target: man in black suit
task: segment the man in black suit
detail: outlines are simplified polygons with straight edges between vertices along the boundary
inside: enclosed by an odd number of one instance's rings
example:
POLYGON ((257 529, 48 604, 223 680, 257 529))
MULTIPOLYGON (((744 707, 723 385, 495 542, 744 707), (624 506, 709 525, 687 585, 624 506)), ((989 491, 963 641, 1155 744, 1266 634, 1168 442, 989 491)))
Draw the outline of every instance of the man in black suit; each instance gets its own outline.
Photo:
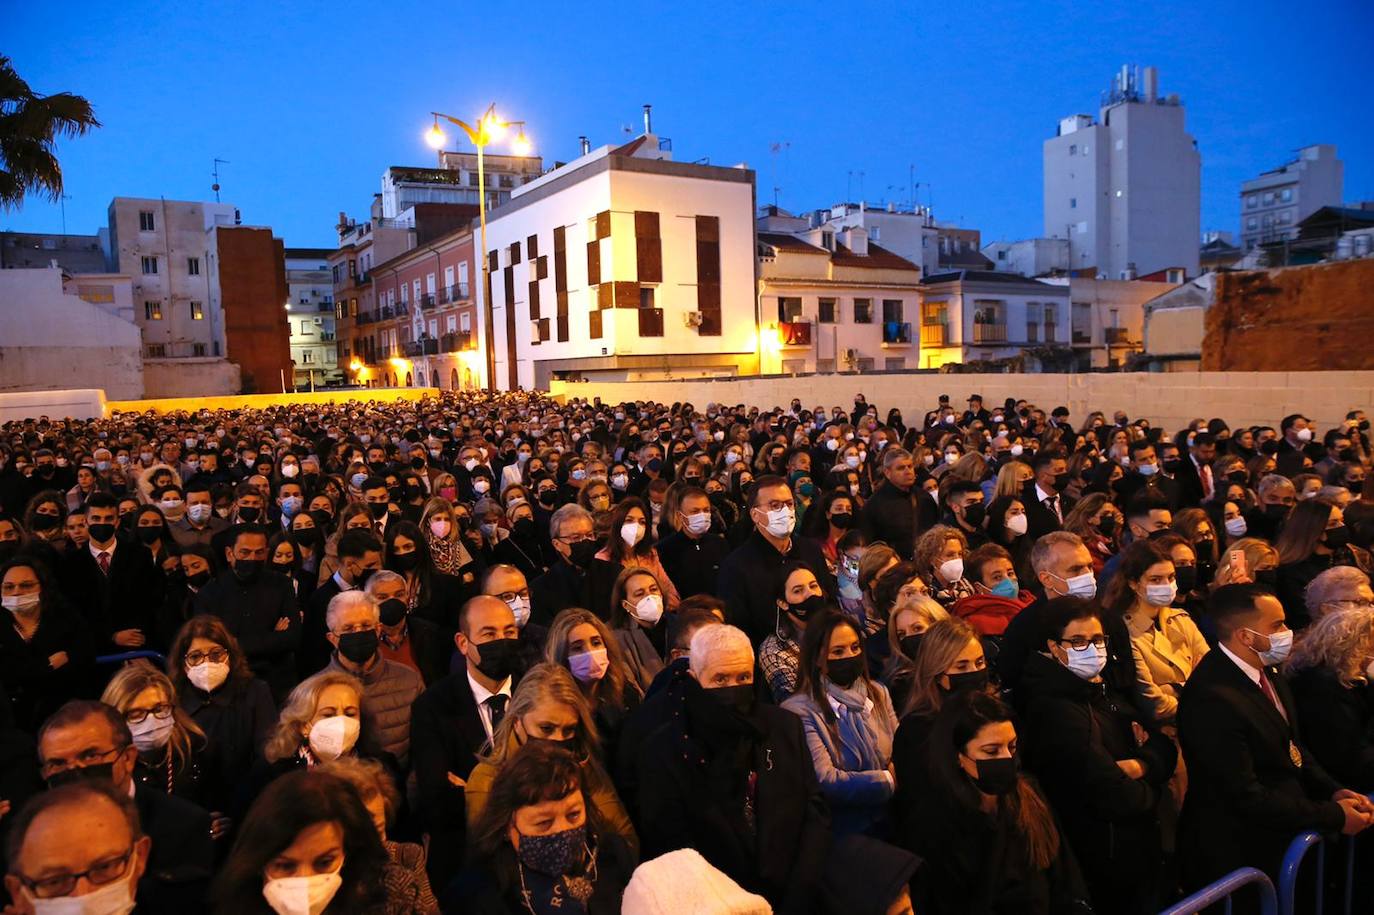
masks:
POLYGON ((1259 867, 1275 879, 1285 848, 1296 834, 1308 830, 1356 834, 1374 822, 1374 808, 1364 796, 1338 785, 1303 746, 1296 705, 1276 666, 1286 659, 1293 640, 1280 601, 1262 585, 1246 584, 1220 587, 1210 598, 1209 611, 1217 628, 1218 646, 1197 665, 1182 691, 1178 716, 1178 733, 1191 781, 1180 817, 1178 847, 1185 888, 1194 890, 1242 866, 1259 867))
POLYGON ((477 760, 477 755, 503 717, 519 672, 519 632, 512 609, 498 597, 482 595, 472 598, 463 606, 454 643, 464 662, 457 670, 424 691, 413 703, 411 721, 411 757, 429 843, 428 870, 432 885, 445 888, 458 872, 464 848, 465 818, 464 785, 477 760))
POLYGON ((303 679, 319 671, 329 663, 334 648, 327 639, 326 612, 330 601, 342 591, 364 588, 372 572, 382 569, 382 544, 368 529, 355 529, 346 532, 338 539, 337 549, 339 567, 331 578, 316 588, 310 597, 302 621, 300 646, 297 653, 297 675, 303 679))
POLYGON ((288 576, 266 570, 268 533, 266 528, 255 524, 243 524, 234 529, 234 538, 225 555, 229 566, 196 594, 195 612, 216 615, 238 640, 255 674, 267 682, 277 702, 281 703, 296 682, 295 655, 301 636, 300 616, 294 589, 288 576))
POLYGON ((1062 451, 1055 449, 1048 449, 1037 452, 1032 462, 1033 479, 1024 486, 1022 499, 1028 519, 1027 536, 1032 542, 1047 533, 1062 529, 1063 521, 1074 505, 1074 500, 1062 494, 1069 483, 1066 458, 1062 451))
POLYGON ((938 506, 924 495, 916 484, 916 470, 911 454, 902 448, 893 446, 884 450, 882 458, 882 473, 886 481, 874 491, 862 511, 862 529, 868 542, 882 540, 892 547, 903 561, 911 559, 917 534, 935 523, 938 516, 938 506))
POLYGON ((96 493, 87 500, 88 544, 83 548, 74 547, 67 552, 61 575, 62 590, 69 603, 85 616, 95 631, 98 653, 112 653, 156 647, 147 643, 153 632, 153 612, 162 605, 162 580, 147 549, 133 539, 117 535, 118 501, 107 493, 96 493))
POLYGON ((678 508, 677 529, 657 544, 658 554, 665 570, 682 599, 704 593, 711 593, 718 576, 720 565, 729 551, 724 535, 712 531, 713 515, 710 498, 705 491, 696 487, 689 487, 682 492, 678 508))
MULTIPOLYGON (((1180 488, 1184 506, 1192 507, 1200 505, 1213 497, 1217 483, 1212 471, 1211 465, 1216 456, 1216 439, 1210 432, 1197 432, 1193 437, 1192 445, 1187 445, 1187 454, 1181 461, 1176 476, 1180 488)), ((1186 440, 1180 443, 1181 447, 1186 445, 1186 440)))
POLYGON ((570 607, 580 607, 594 610, 592 595, 595 591, 589 570, 599 561, 594 558, 600 544, 595 538, 594 521, 590 513, 576 504, 570 503, 559 508, 550 518, 550 534, 552 545, 560 559, 530 584, 532 620, 542 626, 548 626, 559 612, 570 607))
POLYGON ((136 785, 132 778, 139 755, 128 726, 118 712, 104 703, 77 699, 64 705, 45 722, 37 738, 41 774, 52 787, 79 779, 108 780, 121 797, 132 796, 144 834, 153 840, 145 872, 139 882, 137 896, 139 906, 151 912, 193 912, 203 907, 214 864, 211 816, 203 808, 163 790, 136 785))
POLYGON ((1117 485, 1118 498, 1122 504, 1129 501, 1142 492, 1156 492, 1167 504, 1171 511, 1178 511, 1182 504, 1182 494, 1179 482, 1161 471, 1161 467, 1155 447, 1150 441, 1142 439, 1129 444, 1131 465, 1117 485))

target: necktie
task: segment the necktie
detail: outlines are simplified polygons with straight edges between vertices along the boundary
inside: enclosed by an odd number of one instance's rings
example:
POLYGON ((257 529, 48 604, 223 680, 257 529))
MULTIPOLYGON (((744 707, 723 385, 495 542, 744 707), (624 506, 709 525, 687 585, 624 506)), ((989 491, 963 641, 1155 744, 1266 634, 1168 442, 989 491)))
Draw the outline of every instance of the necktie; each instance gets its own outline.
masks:
POLYGON ((489 710, 491 727, 492 732, 494 733, 504 716, 509 697, 503 694, 497 694, 490 697, 486 702, 489 710))
POLYGON ((1056 494, 1047 498, 1045 502, 1054 513, 1060 522, 1062 523, 1063 519, 1059 506, 1059 498, 1056 494))
POLYGON ((1261 690, 1269 701, 1273 704, 1286 721, 1287 719, 1287 714, 1283 704, 1279 701, 1275 692, 1266 675, 1262 670, 1259 682, 1261 690))
POLYGON ((1200 469, 1203 492, 1203 498, 1207 501, 1211 500, 1213 496, 1213 485, 1212 474, 1210 466, 1203 464, 1200 469))
POLYGON ((101 551, 98 556, 98 563, 102 573, 108 576, 110 568, 110 555, 108 551, 101 551))

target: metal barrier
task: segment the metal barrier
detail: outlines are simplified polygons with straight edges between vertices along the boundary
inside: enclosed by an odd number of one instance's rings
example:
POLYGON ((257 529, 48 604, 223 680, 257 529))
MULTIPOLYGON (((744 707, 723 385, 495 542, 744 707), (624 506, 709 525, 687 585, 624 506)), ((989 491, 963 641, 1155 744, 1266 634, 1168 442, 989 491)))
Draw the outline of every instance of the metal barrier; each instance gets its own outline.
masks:
MULTIPOLYGON (((1279 906, 1281 915, 1294 915, 1296 907, 1297 878, 1308 852, 1313 848, 1317 848, 1316 880, 1314 913, 1323 913, 1325 883, 1325 842, 1318 832, 1310 831, 1298 835, 1290 844, 1283 857, 1279 872, 1278 887, 1279 906)), ((1350 897, 1350 884, 1347 880, 1346 896, 1350 897)), ((1353 839, 1349 845, 1353 856, 1353 839)), ((1345 911, 1350 912, 1348 905, 1345 911)))
POLYGON ((158 652, 150 650, 136 650, 113 654, 97 656, 94 661, 99 665, 110 664, 120 664, 128 661, 144 659, 152 661, 160 669, 165 668, 165 656, 158 652))
POLYGON ((1255 885, 1258 890, 1260 915, 1277 915, 1279 909, 1274 887, 1267 875, 1255 868, 1241 868, 1169 907, 1163 910, 1159 915, 1193 915, 1214 904, 1224 902, 1226 915, 1232 913, 1231 896, 1238 890, 1248 885, 1255 885))

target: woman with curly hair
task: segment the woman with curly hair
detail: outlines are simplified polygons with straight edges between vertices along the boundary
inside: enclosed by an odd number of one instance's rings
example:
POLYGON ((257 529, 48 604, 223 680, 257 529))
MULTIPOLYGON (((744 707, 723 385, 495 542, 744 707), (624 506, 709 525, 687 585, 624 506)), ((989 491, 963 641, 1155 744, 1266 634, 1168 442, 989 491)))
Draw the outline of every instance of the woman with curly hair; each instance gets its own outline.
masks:
POLYGON ((1327 614, 1311 625, 1296 643, 1285 666, 1302 720, 1306 745, 1325 769, 1340 783, 1360 792, 1374 791, 1374 701, 1374 613, 1362 610, 1343 610, 1327 614))

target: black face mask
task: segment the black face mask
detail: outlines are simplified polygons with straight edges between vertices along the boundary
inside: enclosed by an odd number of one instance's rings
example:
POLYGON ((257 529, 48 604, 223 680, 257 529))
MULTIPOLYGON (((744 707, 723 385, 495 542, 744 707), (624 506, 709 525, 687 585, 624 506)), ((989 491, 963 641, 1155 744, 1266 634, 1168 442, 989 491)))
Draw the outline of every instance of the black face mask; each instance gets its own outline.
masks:
POLYGON ((374 656, 377 650, 378 642, 378 633, 374 630, 365 630, 341 634, 338 639, 338 652, 342 657, 355 664, 364 664, 374 656))
POLYGON ((731 709, 741 716, 747 716, 751 714, 755 705, 756 696, 753 684, 745 684, 717 688, 705 690, 705 695, 721 705, 731 709))
POLYGON ((588 569, 600 547, 596 541, 580 541, 570 545, 570 555, 569 560, 572 565, 580 569, 588 569))
POLYGON ((108 762, 81 767, 71 768, 55 773, 47 778, 48 788, 56 788, 65 785, 89 781, 94 782, 113 783, 113 762, 108 762))
POLYGON ((964 692, 985 692, 988 682, 988 673, 986 669, 951 674, 945 674, 950 684, 947 693, 952 695, 964 692))
POLYGON ((280 562, 272 561, 271 566, 272 570, 278 573, 290 576, 294 570, 294 564, 292 561, 280 562))
POLYGON ((1069 473, 1066 472, 1054 475, 1054 486, 1057 493, 1062 493, 1069 484, 1071 478, 1069 473))
POLYGON ((211 574, 209 570, 204 570, 193 574, 186 575, 186 582, 191 586, 198 589, 202 587, 209 581, 211 574))
POLYGON ((1169 459, 1162 461, 1162 466, 1164 471, 1169 474, 1176 474, 1182 465, 1182 459, 1169 459))
POLYGON ((1177 590, 1179 595, 1185 595, 1196 588, 1199 576, 1197 566, 1182 566, 1176 565, 1175 570, 1177 590))
POLYGON ((333 525, 333 517, 326 511, 322 509, 310 510, 309 514, 315 522, 316 528, 322 531, 327 530, 333 525))
POLYGON ((1211 562, 1215 560, 1216 552, 1216 541, 1211 539, 1203 539, 1198 541, 1194 544, 1194 548, 1197 560, 1199 564, 1211 562))
POLYGON ((1362 494, 1364 481, 1362 478, 1361 480, 1351 481, 1347 481, 1344 485, 1352 495, 1358 496, 1362 494))
POLYGON ((512 536, 518 539, 530 539, 535 533, 535 525, 533 520, 529 518, 522 518, 514 522, 511 529, 512 536))
POLYGON ((862 655, 840 659, 832 659, 827 661, 827 675, 830 680, 842 688, 849 688, 857 681, 862 673, 863 665, 862 655))
POLYGON ((1281 519, 1285 518, 1290 510, 1288 506, 1277 504, 1268 504, 1264 506, 1264 512, 1269 518, 1276 519, 1281 519))
POLYGON ((519 643, 517 639, 502 638, 484 643, 476 646, 479 657, 476 667, 482 673, 493 680, 503 681, 515 671, 519 660, 519 643))
POLYGON ((648 471, 658 473, 662 468, 662 460, 655 458, 650 460, 646 463, 645 468, 648 471))
POLYGON ((388 502, 376 502, 368 504, 369 513, 374 520, 379 520, 387 515, 389 508, 388 502))
POLYGON ((553 507, 558 501, 558 494, 557 490, 551 489, 547 489, 538 493, 538 500, 544 507, 553 507))
POLYGON ((786 609, 791 615, 804 622, 813 615, 823 610, 826 606, 826 598, 822 595, 811 595, 798 603, 788 603, 786 609))
POLYGON ((54 529, 58 527, 62 524, 62 519, 58 516, 40 513, 35 513, 32 519, 32 528, 37 531, 46 531, 54 529))
POLYGON ((1248 475, 1246 471, 1242 470, 1237 470, 1228 473, 1226 478, 1228 482, 1241 485, 1245 485, 1248 479, 1248 475))
POLYGON ((236 559, 233 566, 233 571, 237 579, 244 583, 253 583, 258 579, 264 565, 264 560, 236 559))
POLYGON ((156 526, 146 526, 136 528, 136 533, 139 540, 145 544, 151 544, 161 539, 163 528, 156 526))
POLYGON ((1098 529, 1104 537, 1113 537, 1117 529, 1117 519, 1115 515, 1109 515, 1100 519, 1098 525, 1098 529))
POLYGON ((239 520, 246 523, 254 523, 259 519, 261 512, 260 508, 253 506, 240 506, 237 511, 239 520))
POLYGON ((974 760, 978 776, 973 780, 979 791, 985 794, 995 796, 1007 794, 1016 787, 1018 780, 1018 762, 1015 757, 974 760))
POLYGON ((833 514, 829 518, 829 522, 838 529, 844 530, 848 530, 851 526, 853 519, 852 513, 842 512, 833 514))
POLYGON ((1272 590, 1277 587, 1278 577, 1278 569, 1271 569, 1257 570, 1252 573, 1252 577, 1256 583, 1264 586, 1272 590))
POLYGON ((902 652, 909 660, 914 661, 917 657, 918 653, 924 633, 916 633, 901 637, 899 644, 902 652))
POLYGON ((1147 539, 1152 540, 1157 540, 1170 534, 1171 530, 1167 528, 1162 528, 1149 532, 1147 539))
POLYGON ((391 627, 400 624, 406 617, 408 608, 406 602, 399 599, 393 598, 381 602, 379 609, 381 623, 385 626, 391 627))
POLYGON ((422 497, 423 493, 423 488, 418 485, 407 485, 405 488, 405 494, 407 498, 413 500, 422 497))
POLYGON ((100 543, 105 543, 111 540, 115 535, 116 530, 115 525, 108 523, 97 523, 88 525, 88 532, 91 540, 100 543))
POLYGON ((1338 549, 1349 545, 1349 529, 1343 525, 1343 526, 1326 530, 1323 536, 1323 542, 1326 547, 1330 549, 1338 549))
POLYGON ((420 557, 418 551, 413 551, 403 554, 394 554, 389 558, 388 566, 391 570, 401 574, 405 574, 413 570, 419 565, 420 557))
POLYGON ((1368 431, 1371 425, 1370 420, 1366 419, 1359 421, 1358 426, 1359 431, 1368 431))
POLYGON ((971 526, 977 527, 982 524, 986 516, 986 506, 982 503, 975 503, 964 507, 964 517, 965 523, 971 526))
POLYGON ((372 462, 368 465, 376 475, 380 476, 384 475, 387 467, 387 463, 383 461, 378 461, 376 462, 372 462))
POLYGON ((410 465, 412 469, 418 470, 424 467, 425 463, 424 459, 419 457, 410 459, 410 465))

